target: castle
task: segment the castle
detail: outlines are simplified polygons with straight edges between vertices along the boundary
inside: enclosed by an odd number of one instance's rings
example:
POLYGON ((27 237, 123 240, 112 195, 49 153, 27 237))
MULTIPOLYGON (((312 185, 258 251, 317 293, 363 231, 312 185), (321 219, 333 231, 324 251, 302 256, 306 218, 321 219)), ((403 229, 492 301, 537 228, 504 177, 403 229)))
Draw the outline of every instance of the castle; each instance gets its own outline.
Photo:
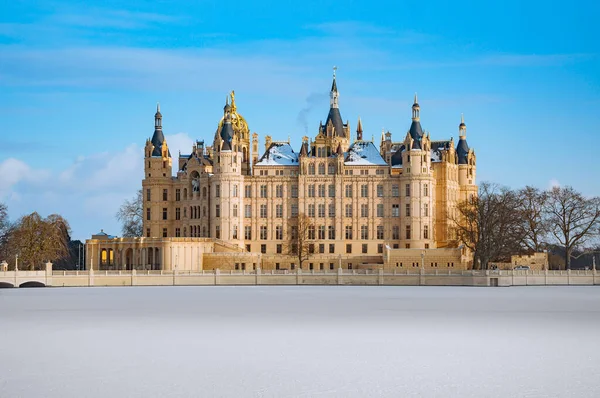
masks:
POLYGON ((99 267, 113 268, 148 267, 154 269, 188 269, 227 268, 244 270, 262 265, 266 269, 294 269, 297 264, 290 252, 300 233, 306 233, 305 241, 308 246, 310 269, 332 269, 339 266, 347 268, 383 264, 388 267, 454 267, 467 268, 470 254, 457 244, 452 228, 458 202, 477 194, 475 153, 467 144, 465 122, 461 117, 457 144, 454 139, 435 141, 421 128, 419 103, 415 94, 410 126, 401 140, 393 142, 391 132, 382 133, 379 145, 363 137, 362 123, 359 117, 354 135, 348 122, 343 121, 339 105, 339 93, 334 70, 329 110, 325 123, 320 123, 314 140, 303 136, 301 147, 295 151, 289 141, 274 141, 267 134, 263 153, 259 149, 258 135, 251 132, 245 119, 238 111, 234 91, 229 95, 211 145, 197 140, 189 154, 180 154, 176 160, 177 174, 173 176, 173 159, 163 133, 162 116, 159 105, 155 114, 154 133, 145 146, 143 193, 143 237, 102 239, 98 235, 88 242, 95 251, 96 263, 99 267), (309 224, 305 231, 299 231, 299 218, 308 218, 309 224))

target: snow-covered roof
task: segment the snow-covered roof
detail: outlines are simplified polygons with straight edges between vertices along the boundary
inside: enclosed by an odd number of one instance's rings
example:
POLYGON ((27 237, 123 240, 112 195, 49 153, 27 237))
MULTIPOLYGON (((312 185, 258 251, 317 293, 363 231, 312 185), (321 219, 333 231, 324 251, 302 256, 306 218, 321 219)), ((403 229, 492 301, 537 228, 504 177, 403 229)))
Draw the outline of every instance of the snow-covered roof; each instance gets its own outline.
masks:
POLYGON ((442 159, 441 155, 441 151, 450 149, 450 141, 432 141, 431 146, 431 161, 434 162, 440 162, 442 159))
POLYGON ((254 166, 294 166, 298 165, 298 156, 293 150, 289 143, 284 143, 274 142, 263 155, 259 161, 254 166))
POLYGON ((345 158, 345 165, 374 166, 386 166, 387 164, 381 156, 379 152, 372 142, 368 141, 355 141, 349 149, 345 158))

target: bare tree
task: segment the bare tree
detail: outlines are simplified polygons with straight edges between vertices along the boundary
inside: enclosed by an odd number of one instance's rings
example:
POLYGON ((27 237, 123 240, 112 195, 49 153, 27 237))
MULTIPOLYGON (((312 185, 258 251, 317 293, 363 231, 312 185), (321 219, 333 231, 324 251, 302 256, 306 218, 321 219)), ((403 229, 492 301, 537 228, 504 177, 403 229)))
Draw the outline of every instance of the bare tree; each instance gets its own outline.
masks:
POLYGON ((122 224, 122 233, 123 237, 139 237, 143 235, 143 194, 141 188, 137 193, 135 197, 130 200, 125 200, 117 212, 116 217, 122 224))
POLYGON ((457 239, 474 253, 474 261, 473 268, 487 269, 489 261, 510 261, 510 256, 520 251, 524 233, 520 212, 518 211, 519 199, 515 192, 503 187, 485 182, 480 185, 478 196, 459 203, 457 207, 458 213, 454 220, 457 239))
POLYGON ((0 203, 0 259, 7 259, 8 255, 7 251, 8 249, 8 240, 10 225, 8 218, 8 214, 7 207, 4 203, 0 203))
POLYGON ((47 261, 56 261, 69 255, 70 229, 69 224, 63 217, 54 214, 45 219, 41 217, 38 213, 35 212, 29 215, 24 216, 16 223, 10 232, 9 241, 10 253, 19 255, 20 263, 27 269, 32 270, 43 265, 47 261))
POLYGON ((519 209, 523 224, 524 234, 522 243, 525 250, 536 252, 540 252, 546 248, 549 229, 549 223, 545 213, 545 206, 548 199, 548 193, 533 187, 528 186, 518 192, 518 198, 520 202, 519 209))
POLYGON ((557 242, 565 248, 565 265, 566 269, 570 269, 571 265, 571 258, 574 258, 574 250, 580 250, 580 255, 590 252, 584 249, 591 239, 599 235, 600 221, 600 198, 586 198, 571 187, 554 187, 548 194, 548 200, 546 206, 546 210, 551 232, 557 242))
POLYGON ((314 229, 315 228, 313 220, 302 212, 296 218, 296 223, 291 225, 291 232, 287 244, 287 253, 294 256, 298 259, 300 269, 302 268, 303 262, 309 259, 311 254, 311 244, 314 250, 314 229))

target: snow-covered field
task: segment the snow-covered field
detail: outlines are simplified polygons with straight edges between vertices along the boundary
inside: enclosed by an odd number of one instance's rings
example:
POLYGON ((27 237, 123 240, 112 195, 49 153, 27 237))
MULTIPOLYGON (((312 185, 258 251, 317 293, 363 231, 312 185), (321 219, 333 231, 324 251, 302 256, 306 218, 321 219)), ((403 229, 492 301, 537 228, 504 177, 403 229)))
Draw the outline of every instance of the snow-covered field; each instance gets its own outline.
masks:
POLYGON ((370 397, 600 397, 600 287, 463 288, 459 287, 298 287, 165 287, 33 289, 0 289, 0 398, 21 397, 370 397))

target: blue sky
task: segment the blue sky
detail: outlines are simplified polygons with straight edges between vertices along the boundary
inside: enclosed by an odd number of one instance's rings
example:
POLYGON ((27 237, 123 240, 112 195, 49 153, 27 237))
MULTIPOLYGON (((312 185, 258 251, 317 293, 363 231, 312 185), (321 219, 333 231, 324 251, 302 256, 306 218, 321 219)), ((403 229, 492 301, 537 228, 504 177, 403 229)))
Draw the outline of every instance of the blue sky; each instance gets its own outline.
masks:
POLYGON ((156 102, 160 100, 164 129, 173 154, 189 151, 192 139, 212 139, 228 91, 235 90, 238 109, 261 138, 268 134, 281 141, 290 135, 297 148, 302 135, 314 136, 320 121, 327 116, 332 67, 337 65, 342 117, 354 128, 360 115, 367 139, 374 135, 377 145, 383 128, 391 131, 394 140, 401 140, 409 126, 413 94, 418 91, 422 124, 434 139, 457 138, 461 112, 465 115, 469 145, 475 149, 478 160, 478 180, 495 182, 516 188, 531 184, 544 189, 554 184, 571 185, 587 195, 600 195, 597 137, 600 132, 600 33, 597 22, 600 6, 595 2, 471 2, 370 2, 321 0, 297 2, 223 2, 135 1, 37 2, 35 8, 23 0, 6 3, 0 16, 0 115, 3 131, 0 149, 0 199, 8 204, 11 219, 36 210, 45 215, 56 211, 69 219, 75 238, 83 239, 102 228, 113 234, 120 233, 114 214, 124 199, 132 197, 142 184, 142 145, 152 134, 156 102))

